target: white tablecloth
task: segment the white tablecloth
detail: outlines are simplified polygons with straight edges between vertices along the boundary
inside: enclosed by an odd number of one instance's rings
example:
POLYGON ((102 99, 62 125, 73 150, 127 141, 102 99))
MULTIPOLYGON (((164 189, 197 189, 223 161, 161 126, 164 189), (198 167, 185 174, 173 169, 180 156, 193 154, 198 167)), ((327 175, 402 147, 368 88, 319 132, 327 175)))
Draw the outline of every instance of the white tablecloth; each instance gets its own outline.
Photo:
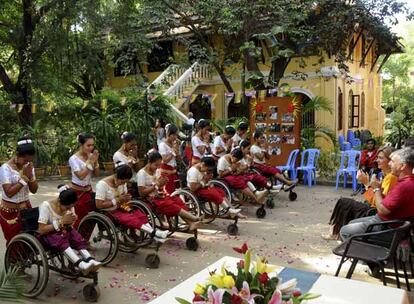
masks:
MULTIPOLYGON (((321 275, 314 284, 310 292, 320 294, 322 296, 307 303, 309 304, 401 304, 409 304, 408 296, 405 290, 348 279, 325 275, 321 275)), ((193 295, 193 291, 196 283, 205 283, 209 275, 209 271, 220 270, 221 266, 225 263, 229 270, 235 270, 238 262, 241 258, 227 257, 226 256, 199 272, 157 298, 149 303, 152 304, 177 304, 176 297, 181 297, 191 302, 193 295)), ((280 267, 277 271, 281 271, 284 267, 280 267)))

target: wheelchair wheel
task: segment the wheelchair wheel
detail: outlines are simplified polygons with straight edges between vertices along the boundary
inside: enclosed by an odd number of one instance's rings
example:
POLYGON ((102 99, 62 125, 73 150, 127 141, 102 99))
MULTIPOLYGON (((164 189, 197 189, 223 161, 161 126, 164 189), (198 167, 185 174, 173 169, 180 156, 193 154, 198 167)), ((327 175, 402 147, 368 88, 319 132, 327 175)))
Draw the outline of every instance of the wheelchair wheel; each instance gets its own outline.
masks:
POLYGON ((193 251, 197 251, 197 250, 199 246, 198 240, 194 237, 191 237, 186 240, 186 246, 188 250, 193 251))
POLYGON ((100 291, 99 286, 94 283, 90 283, 86 285, 85 285, 83 289, 83 295, 84 297, 87 302, 97 302, 97 301, 100 296, 100 291))
POLYGON ((150 268, 154 269, 158 268, 160 263, 160 259, 158 255, 154 253, 152 254, 147 255, 146 260, 145 258, 145 263, 148 268, 150 268))
POLYGON ((34 298, 40 295, 47 286, 49 275, 49 268, 48 261, 45 250, 39 241, 32 235, 25 233, 23 233, 16 236, 12 239, 7 247, 4 260, 5 262, 5 268, 7 272, 15 268, 23 283, 23 294, 25 297, 34 298))
MULTIPOLYGON (((176 191, 172 193, 172 196, 176 196, 178 195, 185 204, 187 207, 189 212, 196 217, 200 217, 201 213, 201 210, 200 205, 197 199, 189 190, 183 189, 177 189, 176 191)), ((188 224, 183 220, 179 217, 174 217, 169 220, 170 226, 173 231, 188 231, 188 224)))
POLYGON ((295 201, 297 198, 297 194, 296 192, 292 192, 292 190, 289 194, 289 200, 291 201, 295 201))
POLYGON ((76 279, 80 276, 72 271, 73 265, 70 264, 65 258, 63 254, 56 254, 58 255, 53 255, 48 257, 49 261, 49 268, 52 270, 68 270, 63 272, 59 272, 62 277, 69 279, 76 279))
POLYGON ((237 224, 233 223, 234 224, 229 224, 227 227, 227 233, 232 236, 234 236, 238 234, 238 228, 237 224))
MULTIPOLYGON (((210 180, 209 185, 212 185, 221 189, 225 192, 226 197, 225 197, 228 202, 231 203, 232 201, 232 194, 230 189, 225 182, 221 181, 222 180, 212 179, 214 180, 210 180)), ((218 217, 222 217, 226 216, 227 212, 227 210, 220 207, 219 208, 217 215, 218 217)))
POLYGON ((258 208, 256 212, 256 217, 259 218, 264 218, 266 215, 266 211, 263 206, 259 208, 258 208))
MULTIPOLYGON (((119 251, 127 253, 132 253, 136 251, 140 248, 146 246, 150 244, 152 240, 151 235, 140 230, 135 229, 131 229, 124 227, 118 227, 118 243, 119 251)), ((144 202, 136 200, 130 202, 134 210, 138 210, 147 215, 148 223, 151 227, 155 228, 155 221, 154 216, 152 212, 148 206, 144 202)))
POLYGON ((118 242, 117 231, 111 219, 106 215, 95 212, 92 212, 83 218, 78 227, 78 231, 89 243, 92 248, 90 250, 95 259, 105 265, 109 264, 116 256, 118 251, 118 242))
POLYGON ((203 222, 207 224, 212 222, 216 219, 219 212, 219 207, 217 204, 210 202, 203 202, 200 204, 203 212, 206 216, 206 218, 203 222))

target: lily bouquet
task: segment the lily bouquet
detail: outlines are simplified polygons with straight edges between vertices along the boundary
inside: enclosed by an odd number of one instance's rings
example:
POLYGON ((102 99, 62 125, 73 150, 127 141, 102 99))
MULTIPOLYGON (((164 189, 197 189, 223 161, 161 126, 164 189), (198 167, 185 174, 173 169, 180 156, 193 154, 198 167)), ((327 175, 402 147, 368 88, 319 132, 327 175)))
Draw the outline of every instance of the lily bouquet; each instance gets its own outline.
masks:
POLYGON ((239 253, 244 254, 244 258, 237 263, 237 272, 232 272, 226 269, 225 265, 222 266, 220 272, 215 271, 211 272, 206 284, 197 283, 194 289, 194 297, 191 302, 181 298, 176 298, 176 301, 181 304, 299 304, 303 302, 301 301, 315 299, 321 295, 307 293, 302 295, 300 290, 296 288, 297 281, 294 279, 281 283, 278 277, 269 275, 277 267, 269 265, 265 259, 259 256, 256 257, 256 261, 252 263, 252 253, 245 242, 241 248, 232 248, 239 253))

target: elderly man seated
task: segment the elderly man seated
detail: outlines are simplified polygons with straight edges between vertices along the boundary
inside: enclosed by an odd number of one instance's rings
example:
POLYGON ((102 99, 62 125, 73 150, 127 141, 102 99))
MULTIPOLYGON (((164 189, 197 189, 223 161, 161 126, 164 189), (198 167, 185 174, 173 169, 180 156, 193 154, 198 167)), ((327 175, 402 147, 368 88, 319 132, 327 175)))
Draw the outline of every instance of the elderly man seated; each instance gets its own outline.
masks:
POLYGON ((404 148, 391 154, 391 159, 389 163, 392 173, 398 177, 398 182, 385 198, 382 197, 380 189, 380 182, 374 178, 370 184, 375 194, 376 207, 378 212, 375 216, 371 216, 357 219, 352 221, 347 225, 343 226, 340 231, 341 238, 344 240, 352 236, 352 235, 364 233, 370 224, 378 223, 384 221, 404 219, 414 217, 414 176, 413 172, 414 164, 414 149, 410 148, 404 148))

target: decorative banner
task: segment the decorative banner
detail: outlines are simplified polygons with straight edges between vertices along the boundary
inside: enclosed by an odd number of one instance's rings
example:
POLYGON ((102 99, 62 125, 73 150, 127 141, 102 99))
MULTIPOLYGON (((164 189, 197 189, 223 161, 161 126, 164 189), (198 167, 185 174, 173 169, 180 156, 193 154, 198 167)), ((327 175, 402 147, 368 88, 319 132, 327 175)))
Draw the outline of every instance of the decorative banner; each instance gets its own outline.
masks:
POLYGON ((17 111, 19 114, 22 110, 24 105, 22 104, 18 104, 17 111))
POLYGON ((126 97, 122 97, 120 100, 120 104, 123 106, 125 106, 127 98, 126 97))
POLYGON ((193 103, 197 97, 198 95, 199 94, 194 94, 191 96, 191 100, 190 103, 193 103))
POLYGON ((83 100, 83 104, 82 109, 84 109, 88 106, 89 100, 83 100))
POLYGON ((241 103, 241 92, 237 92, 235 96, 235 98, 234 103, 237 104, 241 103))
POLYGON ((37 104, 32 104, 31 107, 31 111, 32 113, 36 113, 37 109, 37 104))
POLYGON ((235 94, 233 93, 235 92, 229 93, 226 92, 224 95, 225 95, 225 100, 227 104, 232 100, 235 94))
POLYGON ((268 91, 271 96, 273 96, 277 95, 277 91, 279 91, 275 88, 273 89, 271 89, 268 91))
POLYGON ((256 93, 256 91, 254 90, 250 91, 245 92, 245 96, 252 98, 253 96, 255 99, 256 93))
POLYGON ((259 100, 262 101, 264 100, 267 94, 267 90, 260 90, 259 93, 259 100))

